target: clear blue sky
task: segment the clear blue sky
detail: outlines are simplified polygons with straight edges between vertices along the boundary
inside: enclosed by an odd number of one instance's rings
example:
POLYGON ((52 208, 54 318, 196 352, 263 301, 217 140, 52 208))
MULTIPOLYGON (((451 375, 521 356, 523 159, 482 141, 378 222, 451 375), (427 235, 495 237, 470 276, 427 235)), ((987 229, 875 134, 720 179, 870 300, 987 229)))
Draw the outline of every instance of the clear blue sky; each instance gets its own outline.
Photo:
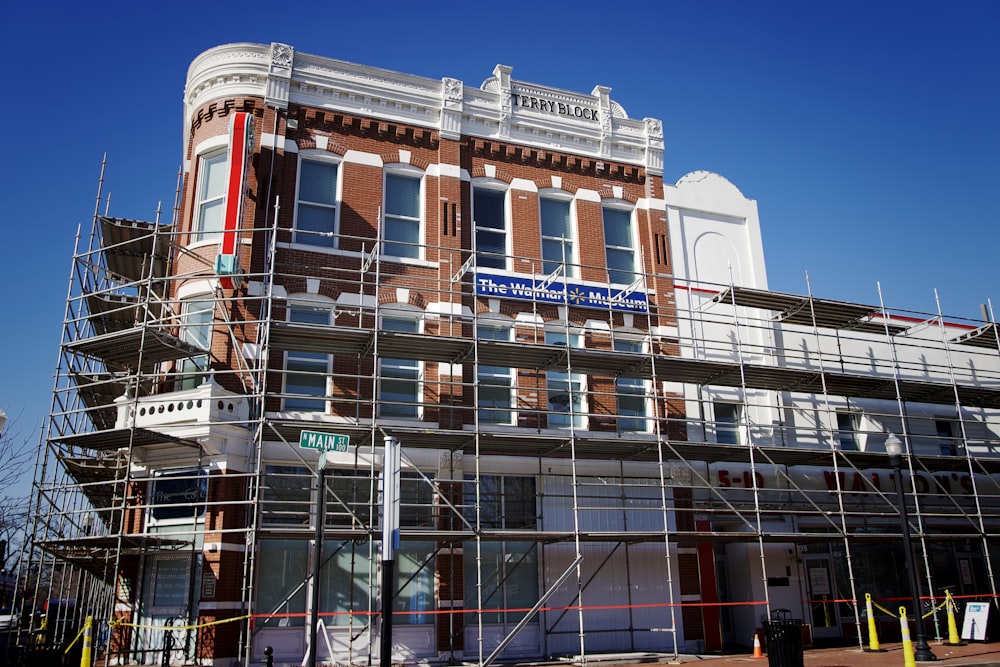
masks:
POLYGON ((52 3, 8 2, 0 32, 8 49, 0 111, 7 155, 0 163, 3 231, 0 243, 0 407, 21 420, 21 431, 33 431, 48 413, 76 227, 89 231, 101 158, 108 153, 105 192, 112 192, 112 215, 152 220, 159 200, 169 216, 182 150, 182 96, 187 66, 202 50, 231 41, 285 42, 301 51, 436 78, 449 76, 478 87, 498 62, 514 67, 513 78, 585 92, 604 84, 632 117, 654 116, 664 121, 666 182, 700 169, 719 172, 759 204, 770 287, 804 294, 807 270, 816 296, 878 304, 877 280, 889 306, 934 312, 934 289, 939 289, 945 314, 974 318, 988 297, 1000 312, 995 263, 1000 246, 1000 49, 1000 2, 982 0, 873 2, 869 0, 590 2, 339 2, 71 3, 63 0, 52 3))

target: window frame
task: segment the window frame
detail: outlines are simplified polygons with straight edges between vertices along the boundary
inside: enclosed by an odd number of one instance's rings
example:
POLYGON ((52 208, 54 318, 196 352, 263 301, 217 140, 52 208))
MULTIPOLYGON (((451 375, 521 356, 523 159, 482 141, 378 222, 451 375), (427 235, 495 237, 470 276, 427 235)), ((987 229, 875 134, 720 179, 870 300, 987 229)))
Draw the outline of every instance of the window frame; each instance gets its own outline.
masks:
POLYGON ((843 451, 861 451, 859 435, 860 429, 860 419, 861 415, 855 411, 843 410, 836 411, 836 444, 838 448, 843 451))
POLYGON ((959 424, 958 420, 953 418, 941 417, 935 417, 935 430, 941 455, 949 457, 965 456, 965 448, 961 434, 961 429, 956 428, 959 424))
MULTIPOLYGON (((333 364, 333 355, 326 353, 305 352, 293 350, 284 352, 282 371, 282 411, 289 412, 330 413, 330 384, 332 380, 333 364), (300 397, 290 397, 289 379, 296 375, 313 374, 323 373, 325 378, 323 397, 307 398, 305 393, 300 397), (317 370, 289 370, 289 361, 308 365, 314 365, 317 370), (288 400, 302 401, 303 405, 289 407, 288 400), (310 400, 323 404, 313 409, 308 407, 310 400), (318 370, 321 364, 325 367, 322 371, 318 370)), ((297 309, 303 310, 307 309, 317 313, 324 312, 327 316, 325 326, 332 326, 334 305, 330 300, 300 297, 288 299, 286 307, 286 320, 290 322, 304 322, 292 319, 293 311, 297 309)))
POLYGON ((425 240, 426 229, 425 190, 424 172, 414 167, 400 164, 386 165, 383 171, 382 222, 382 254, 389 257, 421 260, 425 258, 426 245, 425 240), (415 218, 401 213, 389 212, 389 183, 391 178, 403 178, 417 181, 416 205, 417 213, 415 218), (416 223, 417 228, 416 241, 413 245, 404 241, 388 240, 388 234, 390 223, 390 219, 408 224, 416 223), (412 248, 413 254, 401 254, 389 251, 390 245, 398 246, 408 251, 412 248))
POLYGON ((340 216, 342 207, 343 161, 339 156, 320 151, 305 151, 299 153, 296 173, 295 204, 292 231, 292 244, 312 249, 327 250, 338 249, 340 245, 340 216), (336 170, 334 188, 334 199, 333 203, 317 201, 305 201, 306 207, 333 209, 332 230, 322 230, 303 229, 301 211, 303 203, 302 197, 303 172, 305 163, 332 166, 336 170), (318 243, 314 240, 324 240, 329 238, 329 243, 318 243), (319 233, 331 235, 320 237, 319 233))
POLYGON ((735 401, 714 401, 712 405, 714 417, 715 440, 717 444, 732 445, 742 445, 741 430, 743 404, 735 401), (723 416, 723 410, 732 412, 732 417, 723 416), (722 437, 723 433, 733 435, 730 437, 722 437))
MULTIPOLYGON (((569 373, 561 371, 545 371, 545 386, 546 404, 544 408, 546 415, 546 428, 560 429, 588 430, 589 407, 587 400, 587 375, 575 372, 569 373), (565 383, 566 387, 565 392, 569 395, 568 411, 554 410, 550 396, 552 383, 565 383), (565 414, 566 424, 553 425, 553 421, 561 421, 560 416, 565 414)), ((564 324, 558 327, 554 326, 547 326, 544 331, 544 341, 546 345, 564 345, 570 348, 585 349, 585 340, 584 331, 572 326, 567 333, 564 324), (562 343, 550 342, 550 337, 563 336, 568 339, 562 343)))
MULTIPOLYGON (((410 421, 423 419, 424 364, 421 360, 386 357, 379 359, 378 365, 376 402, 377 408, 377 416, 382 419, 397 419, 410 421), (398 401, 391 403, 389 412, 385 411, 386 405, 383 398, 386 369, 397 371, 407 371, 413 374, 412 378, 394 376, 390 378, 401 383, 412 382, 414 386, 413 403, 398 401), (412 405, 413 414, 402 414, 405 410, 407 413, 412 405), (401 414, 393 414, 396 409, 401 414)), ((409 322, 414 325, 412 333, 421 333, 423 328, 423 312, 415 309, 401 308, 386 308, 379 314, 379 330, 404 331, 400 329, 386 329, 386 321, 409 322)))
POLYGON ((196 191, 195 195, 196 203, 191 225, 190 243, 211 242, 221 241, 224 228, 226 189, 228 178, 228 147, 222 147, 209 150, 199 155, 197 160, 198 170, 196 191), (205 190, 210 185, 209 178, 217 174, 221 182, 217 184, 218 193, 206 196, 205 190), (213 217, 211 225, 205 225, 206 213, 210 210, 217 213, 217 219, 213 217), (214 171, 212 166, 221 166, 221 172, 214 171))
MULTIPOLYGON (((516 401, 516 378, 517 368, 480 365, 477 368, 477 417, 479 424, 486 424, 492 426, 511 426, 517 424, 516 401), (495 382, 489 382, 487 386, 494 387, 507 387, 507 407, 488 406, 484 408, 482 404, 484 377, 495 382), (506 414, 506 419, 499 420, 494 417, 506 414), (484 411, 489 418, 483 419, 484 411)), ((476 323, 476 335, 479 340, 491 340, 512 341, 514 332, 514 321, 506 318, 493 317, 480 319, 476 323), (494 331, 506 331, 506 337, 485 337, 481 335, 484 327, 494 331)))
POLYGON ((473 236, 477 268, 491 269, 505 271, 509 271, 511 266, 511 232, 510 191, 507 184, 494 179, 474 180, 471 185, 471 204, 473 224, 473 236), (496 227, 480 226, 478 218, 476 200, 478 192, 488 192, 500 195, 502 204, 502 227, 496 227), (479 248, 480 232, 487 234, 502 234, 504 248, 502 257, 490 250, 486 262, 482 261, 483 251, 479 248))
POLYGON ((204 354, 194 355, 183 359, 177 364, 176 390, 194 389, 204 383, 211 367, 211 350, 214 331, 216 300, 212 294, 200 293, 181 298, 180 337, 184 342, 204 350, 204 354), (203 304, 196 309, 191 308, 197 304, 203 304), (193 319, 192 315, 198 315, 199 319, 193 319))
POLYGON ((563 260, 561 249, 563 239, 565 239, 568 250, 565 259, 565 278, 578 278, 580 274, 578 259, 578 230, 574 197, 562 190, 547 189, 540 191, 538 196, 541 270, 544 275, 551 275, 554 269, 547 268, 554 262, 562 266, 563 260), (556 237, 545 234, 545 219, 543 202, 559 202, 567 206, 567 231, 569 237, 556 237), (546 240, 550 242, 560 241, 560 257, 556 259, 546 257, 546 240))
POLYGON ((605 267, 609 284, 616 285, 630 285, 636 281, 639 276, 638 239, 635 211, 635 207, 623 201, 617 200, 604 200, 601 205, 602 217, 602 229, 604 245, 605 267), (630 238, 631 246, 625 246, 609 243, 607 211, 626 214, 628 218, 627 228, 630 238), (626 250, 631 256, 631 269, 612 268, 610 260, 610 252, 624 253, 626 250), (632 276, 627 280, 619 280, 626 273, 632 276))
MULTIPOLYGON (((652 429, 652 417, 650 407, 650 383, 640 378, 630 377, 615 377, 615 388, 617 427, 620 432, 641 433, 649 433, 652 429), (641 414, 622 416, 622 396, 638 401, 642 405, 641 414), (634 425, 640 425, 637 429, 634 425)), ((640 334, 624 334, 616 333, 612 345, 614 351, 641 354, 647 352, 647 339, 640 334), (634 349, 619 349, 627 345, 634 349)))

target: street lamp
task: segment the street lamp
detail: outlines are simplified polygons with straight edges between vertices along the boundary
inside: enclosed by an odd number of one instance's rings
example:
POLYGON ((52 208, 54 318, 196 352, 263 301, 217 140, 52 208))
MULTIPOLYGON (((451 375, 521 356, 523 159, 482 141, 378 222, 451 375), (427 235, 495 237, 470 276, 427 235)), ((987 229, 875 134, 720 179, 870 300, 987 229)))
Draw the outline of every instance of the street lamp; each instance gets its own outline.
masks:
POLYGON ((902 443, 895 434, 889 433, 886 439, 885 448, 891 465, 895 473, 895 483, 899 507, 899 517, 904 546, 906 564, 909 577, 916 629, 916 644, 914 656, 915 661, 927 662, 937 660, 927 642, 923 627, 923 621, 921 612, 919 580, 916 573, 908 519, 907 507, 904 493, 901 464, 902 443))
POLYGON ((7 416, 4 411, 0 408, 0 435, 2 435, 3 429, 7 420, 7 416))
POLYGON ((310 667, 315 667, 317 663, 317 649, 318 627, 319 623, 318 612, 320 597, 320 581, 321 561, 323 553, 323 545, 325 518, 325 505, 327 468, 326 451, 320 451, 317 467, 318 471, 318 496, 314 543, 314 553, 312 567, 312 585, 308 652, 304 663, 310 667))

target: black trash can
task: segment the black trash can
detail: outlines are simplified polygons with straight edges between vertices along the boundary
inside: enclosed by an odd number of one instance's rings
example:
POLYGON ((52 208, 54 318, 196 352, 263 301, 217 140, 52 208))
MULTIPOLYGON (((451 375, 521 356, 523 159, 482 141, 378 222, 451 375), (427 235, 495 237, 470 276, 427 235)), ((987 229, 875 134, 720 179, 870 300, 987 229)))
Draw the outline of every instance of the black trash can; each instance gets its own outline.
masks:
POLYGON ((771 619, 764 621, 763 626, 766 642, 768 662, 769 667, 804 667, 804 658, 801 629, 803 620, 791 618, 788 610, 780 609, 773 611, 771 619))

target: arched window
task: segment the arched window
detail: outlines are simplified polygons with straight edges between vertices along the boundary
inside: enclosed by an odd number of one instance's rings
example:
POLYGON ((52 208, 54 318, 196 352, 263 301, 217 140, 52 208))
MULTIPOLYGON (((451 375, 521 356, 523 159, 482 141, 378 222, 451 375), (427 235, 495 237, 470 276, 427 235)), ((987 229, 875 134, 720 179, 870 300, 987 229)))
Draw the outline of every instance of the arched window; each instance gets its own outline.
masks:
POLYGON ((387 165, 384 174, 383 239, 382 253, 389 256, 418 259, 423 257, 423 241, 424 237, 422 183, 423 172, 407 165, 387 165))
MULTIPOLYGON (((332 355, 324 353, 299 351, 288 351, 285 355, 284 394, 283 406, 285 411, 318 412, 325 412, 327 406, 326 399, 329 395, 329 385, 332 366, 332 355)), ((324 299, 319 299, 311 295, 302 295, 299 299, 289 300, 287 308, 287 321, 310 325, 329 326, 332 322, 332 303, 324 299)))
POLYGON ((539 201, 539 211, 541 238, 542 272, 546 275, 550 275, 565 263, 565 276, 571 278, 577 277, 579 273, 576 263, 576 237, 572 211, 572 199, 568 193, 558 190, 549 190, 540 192, 539 201))
MULTIPOLYGON (((616 380, 616 409, 619 431, 628 432, 646 432, 650 431, 648 389, 647 382, 639 378, 619 377, 616 380)), ((615 335, 613 346, 616 351, 637 354, 645 352, 645 342, 641 334, 626 334, 615 335)))
MULTIPOLYGON (((586 376, 582 374, 557 371, 546 372, 547 420, 549 428, 571 428, 582 429, 586 428, 585 382, 586 376)), ((581 333, 572 329, 567 332, 564 325, 558 322, 553 322, 545 329, 545 344, 577 348, 583 347, 583 337, 581 333)))
POLYGON ((603 225, 608 276, 609 283, 629 285, 634 282, 637 276, 637 254, 633 221, 633 210, 621 202, 606 202, 602 208, 603 225))
POLYGON ((215 241, 220 240, 224 222, 224 214, 226 182, 228 177, 226 149, 220 149, 198 156, 198 179, 197 202, 191 237, 192 242, 205 241, 215 241))
MULTIPOLYGON (((478 417, 480 424, 495 424, 510 425, 514 423, 514 368, 480 365, 478 369, 478 417)), ((477 320, 477 338, 486 341, 512 341, 513 321, 507 318, 488 317, 477 320)))
POLYGON ((506 184, 492 179, 481 179, 472 184, 472 211, 475 235, 476 263, 478 267, 507 270, 510 244, 508 205, 506 184))
MULTIPOLYGON (((422 413, 421 389, 422 365, 418 360, 402 358, 382 358, 379 362, 378 405, 378 416, 385 417, 411 419, 419 419, 422 413)), ((383 332, 420 333, 422 311, 403 307, 387 307, 381 312, 380 327, 383 332)))
POLYGON ((339 245, 337 237, 339 231, 340 169, 339 158, 326 152, 308 151, 300 155, 299 161, 293 243, 326 248, 335 248, 339 245))

